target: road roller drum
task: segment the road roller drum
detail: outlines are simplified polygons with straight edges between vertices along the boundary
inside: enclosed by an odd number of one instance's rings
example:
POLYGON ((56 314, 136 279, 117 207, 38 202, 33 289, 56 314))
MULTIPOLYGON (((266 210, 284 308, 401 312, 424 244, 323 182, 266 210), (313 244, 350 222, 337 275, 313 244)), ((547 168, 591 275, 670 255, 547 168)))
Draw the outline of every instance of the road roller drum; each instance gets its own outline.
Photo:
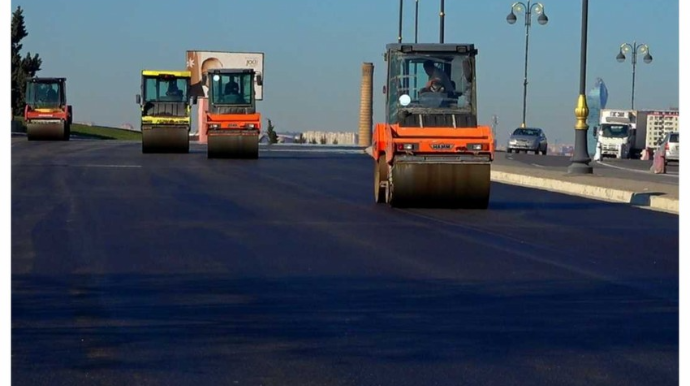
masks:
POLYGON ((142 127, 142 153, 189 153, 189 136, 187 127, 183 126, 177 127, 166 127, 156 126, 152 127, 142 127))
POLYGON ((45 123, 26 123, 27 131, 27 139, 31 141, 41 140, 58 141, 68 141, 70 136, 70 125, 64 122, 58 121, 57 122, 45 123))
POLYGON ((487 208, 490 194, 490 163, 473 163, 414 162, 396 161, 392 168, 390 180, 389 204, 394 207, 439 207, 452 208, 483 209, 487 208))
POLYGON ((215 131, 210 131, 208 137, 208 151, 207 149, 208 158, 229 158, 256 159, 259 155, 259 136, 257 131, 254 131, 250 134, 239 134, 234 130, 217 130, 215 131))

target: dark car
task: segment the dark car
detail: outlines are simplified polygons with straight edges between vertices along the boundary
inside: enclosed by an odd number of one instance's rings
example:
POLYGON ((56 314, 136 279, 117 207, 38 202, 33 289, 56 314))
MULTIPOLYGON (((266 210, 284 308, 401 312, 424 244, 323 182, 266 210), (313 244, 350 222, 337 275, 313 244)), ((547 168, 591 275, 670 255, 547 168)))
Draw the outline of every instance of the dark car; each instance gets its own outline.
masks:
POLYGON ((518 153, 521 151, 528 152, 533 151, 537 154, 541 153, 546 156, 548 146, 547 139, 542 129, 538 128, 517 128, 512 134, 508 142, 507 150, 508 154, 514 152, 518 153))

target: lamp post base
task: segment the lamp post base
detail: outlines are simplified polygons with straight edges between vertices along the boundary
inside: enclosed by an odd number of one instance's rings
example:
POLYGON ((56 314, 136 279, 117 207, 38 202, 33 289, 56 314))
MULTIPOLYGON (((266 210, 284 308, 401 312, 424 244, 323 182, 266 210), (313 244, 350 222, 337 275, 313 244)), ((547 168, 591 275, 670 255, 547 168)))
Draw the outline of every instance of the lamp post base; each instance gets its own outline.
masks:
MULTIPOLYGON (((589 111, 583 89, 585 84, 581 81, 581 94, 579 95, 575 111, 576 120, 575 131, 575 142, 573 154, 571 160, 571 164, 568 168, 568 174, 593 174, 593 168, 589 165, 590 159, 587 148, 587 138, 588 126, 586 122, 589 111)), ((581 73, 581 80, 585 77, 581 73)))
POLYGON ((592 174, 593 172, 593 168, 587 164, 583 163, 577 163, 573 162, 568 168, 568 174, 592 174))
POLYGON ((571 159, 571 164, 568 168, 568 174, 593 174, 593 169, 589 164, 591 160, 587 152, 587 129, 577 129, 576 131, 574 151, 573 156, 571 159))

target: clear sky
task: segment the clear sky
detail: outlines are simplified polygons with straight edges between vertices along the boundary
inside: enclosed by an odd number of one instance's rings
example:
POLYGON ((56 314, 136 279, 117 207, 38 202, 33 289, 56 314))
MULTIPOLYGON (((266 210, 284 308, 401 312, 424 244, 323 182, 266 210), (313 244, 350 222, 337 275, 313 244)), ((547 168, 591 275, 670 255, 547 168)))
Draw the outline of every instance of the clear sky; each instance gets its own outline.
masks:
MULTIPOLYGON (((257 105, 265 117, 273 120, 278 131, 358 131, 361 64, 369 60, 375 64, 374 121, 384 120, 382 87, 386 73, 382 55, 387 43, 397 42, 398 0, 263 0, 241 1, 213 0, 182 1, 178 0, 114 1, 72 0, 13 0, 12 9, 23 6, 29 36, 23 41, 23 52, 38 52, 43 59, 42 76, 63 76, 68 78, 68 97, 74 106, 75 120, 114 126, 138 123, 138 109, 135 103, 141 69, 184 69, 186 49, 265 52, 264 100, 257 105)), ((622 42, 647 43, 655 60, 649 66, 640 59, 637 67, 636 108, 666 108, 679 105, 679 0, 602 0, 590 1, 587 88, 592 87, 596 78, 601 76, 609 90, 608 108, 630 108, 632 62, 618 63, 615 58, 622 42)), ((511 0, 447 1, 445 42, 475 43, 479 51, 477 68, 480 123, 490 124, 492 116, 497 114, 499 141, 521 122, 525 32, 523 15, 514 26, 506 22, 511 0)), ((579 88, 581 1, 543 0, 549 23, 543 27, 534 21, 530 36, 527 125, 544 127, 551 142, 573 142, 574 110, 579 88)), ((439 0, 420 0, 419 42, 437 42, 439 38, 439 0)), ((414 41, 414 0, 405 0, 403 41, 414 41)))

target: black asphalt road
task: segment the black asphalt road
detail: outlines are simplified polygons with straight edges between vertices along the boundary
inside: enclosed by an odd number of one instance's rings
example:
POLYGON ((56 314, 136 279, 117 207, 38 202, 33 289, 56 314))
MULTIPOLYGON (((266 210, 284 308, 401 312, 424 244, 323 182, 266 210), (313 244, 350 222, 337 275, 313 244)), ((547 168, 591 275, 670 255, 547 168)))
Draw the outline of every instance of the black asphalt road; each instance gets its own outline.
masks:
MULTIPOLYGON (((667 174, 655 174, 650 171, 653 161, 649 160, 621 159, 606 158, 600 161, 593 161, 589 163, 593 168, 594 174, 606 177, 618 178, 667 184, 679 186, 679 163, 673 162, 669 162, 667 169, 667 174)), ((496 164, 501 165, 522 167, 523 168, 534 168, 566 171, 571 162, 571 157, 561 156, 540 155, 520 153, 514 153, 496 152, 496 164)))
POLYGON ((530 189, 493 184, 490 210, 397 210, 373 203, 373 161, 365 155, 263 151, 258 161, 208 160, 202 146, 185 155, 141 155, 139 144, 113 141, 27 142, 22 138, 12 139, 12 381, 14 385, 542 385, 675 385, 679 382, 678 216, 530 189))

